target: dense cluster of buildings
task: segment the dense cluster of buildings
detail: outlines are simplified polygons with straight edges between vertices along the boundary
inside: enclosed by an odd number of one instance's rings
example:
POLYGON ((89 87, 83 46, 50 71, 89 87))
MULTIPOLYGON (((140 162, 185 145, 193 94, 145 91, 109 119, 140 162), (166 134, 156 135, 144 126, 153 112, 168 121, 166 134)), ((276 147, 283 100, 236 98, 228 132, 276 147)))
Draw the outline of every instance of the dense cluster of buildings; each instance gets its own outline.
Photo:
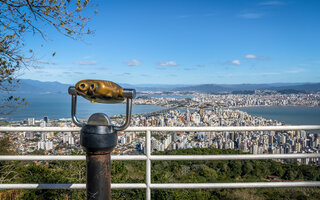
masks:
MULTIPOLYGON (((300 131, 258 131, 236 132, 165 132, 152 132, 151 145, 153 151, 159 151, 192 148, 205 148, 209 147, 221 149, 233 149, 254 154, 279 154, 302 153, 319 153, 320 149, 320 136, 317 132, 311 133, 302 130, 300 131)), ((136 115, 132 118, 132 126, 175 126, 179 127, 188 126, 281 126, 283 124, 274 120, 267 120, 261 117, 252 116, 244 112, 237 110, 220 109, 208 110, 204 109, 189 111, 172 110, 152 116, 136 115)), ((14 144, 15 149, 17 153, 26 154, 39 150, 49 154, 69 154, 73 151, 81 151, 79 134, 75 132, 20 132, 16 133, 9 133, 10 137, 14 144)), ((133 132, 120 132, 118 135, 118 145, 114 152, 118 154, 131 154, 144 153, 145 149, 145 133, 133 132)), ((30 118, 20 123, 21 127, 22 126, 51 126, 70 127, 74 125, 69 121, 49 120, 45 118, 41 120, 36 120, 30 118)), ((319 158, 312 158, 308 159, 299 159, 300 162, 306 164, 320 164, 319 158)), ((121 120, 117 118, 113 122, 121 124, 121 120)), ((18 123, 12 125, 18 126, 18 123)))
POLYGON ((140 105, 138 104, 157 105, 175 107, 187 107, 197 109, 200 105, 208 107, 223 107, 227 108, 234 107, 268 106, 320 106, 320 93, 310 94, 280 94, 273 91, 255 91, 255 94, 220 94, 222 95, 212 94, 192 93, 193 98, 172 98, 150 97, 147 96, 141 97, 135 100, 135 104, 140 105))
MULTIPOLYGON (((233 149, 254 154, 279 154, 302 153, 320 153, 320 136, 317 132, 309 133, 302 130, 300 131, 258 131, 236 132, 191 132, 157 133, 153 133, 152 142, 152 151, 159 151, 190 148, 203 148, 210 147, 222 149, 233 149)), ((199 111, 189 112, 190 111, 182 112, 175 110, 157 116, 145 117, 141 115, 136 116, 132 122, 134 126, 281 126, 283 124, 274 120, 267 120, 261 117, 252 116, 244 112, 236 110, 225 110, 221 109, 211 110, 206 110, 200 109, 199 111)), ((318 163, 319 158, 311 159, 299 159, 299 161, 305 164, 318 163)), ((141 143, 141 137, 136 144, 138 150, 144 152, 144 143, 141 143)), ((129 132, 123 135, 124 138, 128 134, 132 134, 129 132)))
MULTIPOLYGON (((70 132, 14 132, 10 133, 0 133, 0 137, 8 136, 9 135, 11 141, 12 141, 14 149, 13 150, 20 154, 28 154, 38 150, 42 151, 48 154, 68 154, 72 152, 70 151, 78 150, 80 146, 79 141, 79 134, 70 132)), ((59 120, 53 120, 49 121, 48 117, 43 117, 45 118, 40 120, 36 120, 33 118, 29 118, 20 122, 12 122, 10 126, 18 126, 45 127, 49 126, 60 127, 69 127, 74 126, 71 121, 59 120)))
MULTIPOLYGON (((296 105, 313 106, 319 106, 320 94, 300 94, 288 95, 272 94, 266 95, 257 93, 253 95, 216 95, 200 94, 195 97, 182 99, 176 98, 153 98, 151 97, 139 98, 134 102, 137 104, 169 105, 172 109, 168 109, 163 112, 158 112, 146 114, 137 114, 132 117, 131 126, 177 127, 230 126, 280 126, 284 124, 275 120, 267 120, 261 117, 252 116, 245 112, 234 109, 227 109, 231 107, 254 106, 296 105), (181 104, 185 104, 183 109, 179 108, 181 104)), ((320 132, 307 132, 302 130, 300 131, 262 131, 232 132, 168 132, 164 133, 160 132, 152 132, 151 145, 153 151, 159 151, 192 148, 203 148, 210 147, 222 149, 233 149, 254 154, 280 154, 303 153, 319 153, 320 149, 320 132)), ((81 151, 79 133, 75 132, 19 132, 15 133, 6 133, 10 138, 13 143, 14 151, 20 154, 28 154, 37 150, 50 154, 69 154, 73 151, 81 151)), ((144 153, 145 149, 145 132, 120 132, 118 135, 118 145, 114 152, 118 154, 131 154, 144 153)), ((69 120, 49 120, 47 116, 38 121, 33 118, 26 119, 21 122, 10 122, 9 126, 29 126, 52 127, 71 127, 75 125, 69 120)), ((319 158, 312 158, 308 159, 299 159, 300 162, 306 164, 320 164, 319 158)), ((123 119, 121 116, 113 116, 112 121, 116 124, 121 124, 123 119)), ((5 135, 5 133, 0 133, 0 137, 5 135)))
POLYGON ((208 103, 213 105, 217 105, 227 107, 238 107, 261 106, 320 106, 320 93, 310 94, 281 94, 275 93, 266 95, 264 92, 256 92, 256 94, 248 95, 240 94, 218 95, 212 95, 202 94, 192 99, 193 101, 203 104, 208 103))

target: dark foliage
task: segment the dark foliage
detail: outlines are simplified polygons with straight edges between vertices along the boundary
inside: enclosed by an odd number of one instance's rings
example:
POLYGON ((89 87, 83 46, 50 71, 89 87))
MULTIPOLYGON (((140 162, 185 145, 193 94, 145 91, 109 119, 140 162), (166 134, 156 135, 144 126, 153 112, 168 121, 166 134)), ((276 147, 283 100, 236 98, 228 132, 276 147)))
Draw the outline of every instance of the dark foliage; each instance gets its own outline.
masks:
MULTIPOLYGON (((299 165, 292 163, 283 163, 270 160, 241 160, 237 161, 152 161, 152 183, 211 183, 234 182, 257 182, 270 181, 268 176, 277 176, 279 181, 294 181, 299 180, 320 181, 320 170, 318 166, 299 165)), ((152 190, 152 199, 219 199, 318 199, 320 192, 320 188, 292 188, 288 189, 284 188, 264 188, 260 189, 214 189, 180 190, 152 190)), ((9 176, 11 181, 2 180, 9 183, 85 183, 85 161, 54 161, 50 162, 13 162, 15 174, 9 176)), ((145 183, 145 161, 112 161, 112 183, 145 183)), ((34 190, 12 191, 0 191, 0 196, 6 197, 9 193, 9 199, 85 199, 85 190, 34 190)), ((224 150, 209 148, 194 148, 189 149, 160 152, 154 153, 158 155, 206 155, 229 154, 244 154, 239 151, 231 150, 224 150)), ((145 190, 137 190, 112 190, 112 195, 113 199, 145 199, 145 190)), ((5 174, 3 170, 1 175, 5 174)))

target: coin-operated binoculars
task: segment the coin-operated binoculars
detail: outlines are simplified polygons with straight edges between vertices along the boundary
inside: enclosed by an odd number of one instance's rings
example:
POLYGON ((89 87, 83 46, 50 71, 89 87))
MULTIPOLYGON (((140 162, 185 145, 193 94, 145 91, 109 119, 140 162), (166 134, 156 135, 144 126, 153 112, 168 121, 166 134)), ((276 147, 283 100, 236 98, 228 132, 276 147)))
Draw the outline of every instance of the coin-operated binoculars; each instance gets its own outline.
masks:
POLYGON ((72 120, 77 126, 82 127, 80 134, 80 144, 86 152, 87 174, 87 199, 95 199, 100 200, 111 199, 111 173, 110 166, 111 168, 110 154, 117 144, 117 132, 125 129, 130 125, 132 106, 132 99, 135 98, 136 91, 133 89, 123 89, 118 85, 110 81, 94 80, 83 80, 78 82, 75 86, 71 86, 68 91, 72 98, 71 112, 72 120), (108 104, 120 103, 126 100, 126 118, 124 123, 120 126, 113 125, 109 117, 103 113, 96 113, 91 115, 87 123, 82 123, 77 119, 76 114, 77 97, 78 95, 83 97, 89 101, 108 104))

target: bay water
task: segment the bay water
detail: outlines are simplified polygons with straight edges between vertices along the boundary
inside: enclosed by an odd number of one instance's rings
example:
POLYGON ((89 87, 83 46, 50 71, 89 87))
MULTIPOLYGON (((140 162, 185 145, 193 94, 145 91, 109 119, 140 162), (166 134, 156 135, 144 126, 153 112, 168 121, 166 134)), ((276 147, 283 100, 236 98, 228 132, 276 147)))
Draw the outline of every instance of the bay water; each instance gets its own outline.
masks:
POLYGON ((235 109, 240 110, 246 112, 251 115, 256 116, 260 116, 266 119, 270 119, 275 120, 282 122, 285 122, 286 124, 295 125, 320 125, 320 107, 316 107, 294 106, 270 106, 262 107, 258 106, 260 107, 251 107, 237 108, 235 109))
MULTIPOLYGON (((43 119, 44 115, 52 119, 70 118, 71 108, 71 96, 67 94, 33 94, 35 95, 27 94, 29 95, 24 94, 19 96, 27 98, 28 105, 19 107, 18 106, 17 110, 9 115, 0 115, 1 120, 16 121, 24 120, 28 118, 43 119)), ((320 125, 320 107, 289 106, 270 106, 266 107, 252 107, 234 108, 246 112, 251 115, 260 116, 267 119, 272 119, 292 125, 320 125)), ((107 114, 110 116, 120 114, 125 114, 125 104, 107 104, 91 103, 81 97, 78 97, 77 113, 77 117, 81 119, 88 118, 92 113, 102 112, 107 114)), ((163 109, 165 107, 154 105, 133 105, 133 113, 144 113, 156 111, 163 109)))
MULTIPOLYGON (((20 94, 21 97, 25 97, 27 102, 27 106, 21 106, 15 111, 9 115, 0 115, 1 120, 16 121, 20 121, 28 118, 43 119, 44 116, 48 116, 50 120, 56 119, 67 118, 71 118, 71 96, 67 94, 36 94, 32 95, 20 94)), ((78 97, 77 108, 77 117, 81 119, 89 118, 91 114, 99 112, 105 113, 110 116, 121 114, 125 114, 126 110, 126 104, 107 104, 91 103, 87 100, 81 97, 78 97)), ((138 113, 146 113, 156 111, 163 109, 163 107, 155 105, 133 105, 133 114, 138 113)))

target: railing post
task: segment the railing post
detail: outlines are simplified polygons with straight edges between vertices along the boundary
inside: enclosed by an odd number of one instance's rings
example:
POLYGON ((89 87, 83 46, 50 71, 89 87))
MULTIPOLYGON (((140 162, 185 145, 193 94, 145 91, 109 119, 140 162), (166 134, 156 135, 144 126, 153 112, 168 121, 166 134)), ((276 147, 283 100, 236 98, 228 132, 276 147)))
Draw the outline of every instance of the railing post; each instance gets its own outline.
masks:
POLYGON ((146 135, 146 152, 145 152, 147 157, 146 164, 146 187, 147 185, 146 192, 146 200, 151 200, 151 191, 150 187, 151 183, 151 163, 150 159, 151 153, 151 131, 149 130, 147 130, 146 135))

